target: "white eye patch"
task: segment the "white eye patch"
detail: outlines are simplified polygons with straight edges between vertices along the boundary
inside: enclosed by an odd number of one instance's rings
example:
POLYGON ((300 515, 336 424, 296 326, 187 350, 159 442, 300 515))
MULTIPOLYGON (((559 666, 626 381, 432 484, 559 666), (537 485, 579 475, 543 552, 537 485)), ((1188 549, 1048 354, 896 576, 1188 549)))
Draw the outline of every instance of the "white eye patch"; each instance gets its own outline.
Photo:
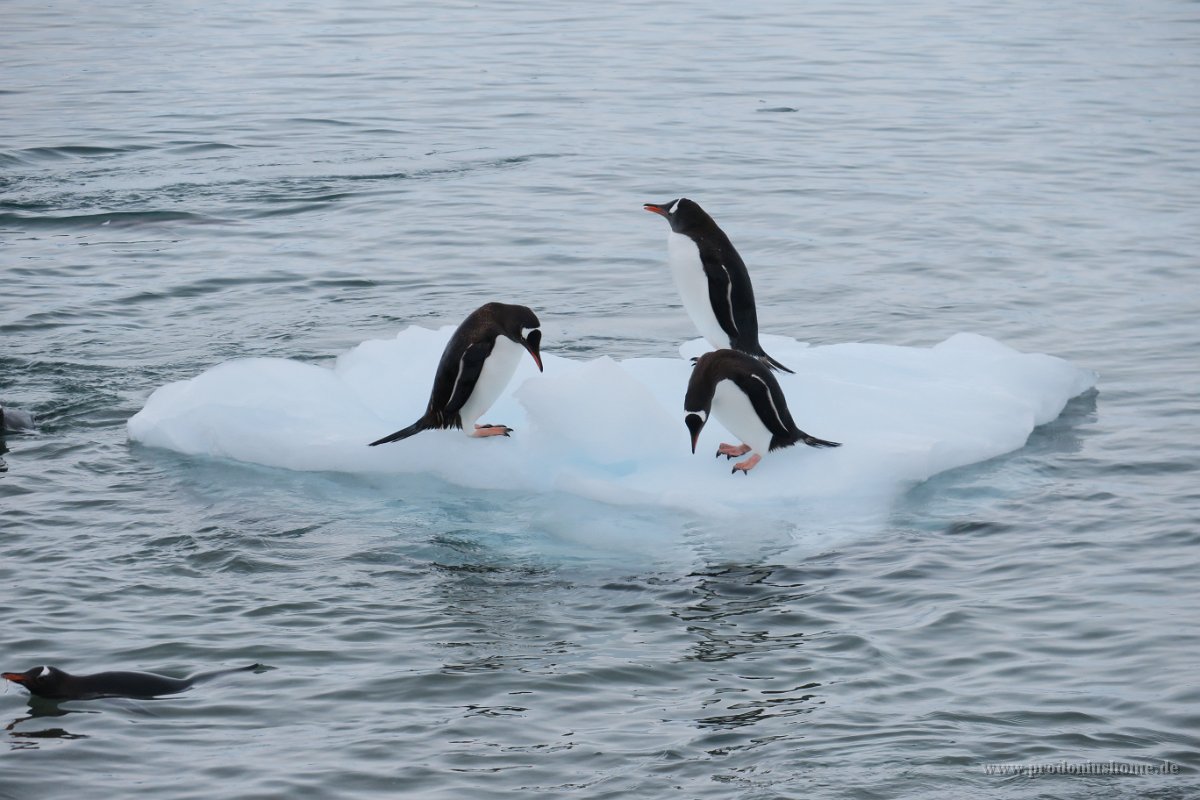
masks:
POLYGON ((522 338, 527 338, 530 333, 535 330, 538 330, 538 328, 526 328, 522 327, 521 334, 522 338))
POLYGON ((668 214, 674 214, 679 204, 680 200, 681 199, 677 199, 671 206, 668 210, 668 214))
POLYGON ((48 666, 43 666, 41 670, 37 676, 39 679, 47 676, 50 674, 50 670, 48 666))
POLYGON ((702 410, 698 411, 685 411, 689 415, 694 414, 700 417, 703 420, 701 421, 706 423, 709 412, 707 411, 702 410))

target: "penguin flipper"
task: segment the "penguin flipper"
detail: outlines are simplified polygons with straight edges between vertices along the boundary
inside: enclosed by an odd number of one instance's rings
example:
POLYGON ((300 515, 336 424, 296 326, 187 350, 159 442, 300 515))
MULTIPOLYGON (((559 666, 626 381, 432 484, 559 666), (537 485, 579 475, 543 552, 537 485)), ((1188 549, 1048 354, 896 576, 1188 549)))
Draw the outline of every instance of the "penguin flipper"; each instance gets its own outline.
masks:
MULTIPOLYGON (((473 344, 466 348, 460 360, 458 374, 452 388, 448 399, 442 409, 443 419, 448 420, 458 420, 459 413, 473 392, 482 372, 485 361, 491 353, 494 346, 494 341, 486 341, 473 344)), ((462 428, 461 419, 455 427, 462 428)))
POLYGON ((733 294, 734 290, 732 275, 718 255, 701 248, 701 259, 708 286, 709 300, 716 321, 732 343, 737 342, 741 336, 735 317, 733 294))
POLYGON ((753 289, 744 263, 730 244, 727 248, 711 248, 701 247, 701 261, 708 282, 709 300, 718 323, 729 339, 731 349, 742 351, 759 358, 771 369, 793 374, 794 372, 773 358, 764 351, 758 341, 758 324, 753 289))
POLYGON ((772 435, 772 443, 790 438, 797 429, 788 409, 782 391, 774 377, 760 367, 762 375, 757 374, 753 371, 734 376, 734 382, 750 401, 756 414, 772 435))

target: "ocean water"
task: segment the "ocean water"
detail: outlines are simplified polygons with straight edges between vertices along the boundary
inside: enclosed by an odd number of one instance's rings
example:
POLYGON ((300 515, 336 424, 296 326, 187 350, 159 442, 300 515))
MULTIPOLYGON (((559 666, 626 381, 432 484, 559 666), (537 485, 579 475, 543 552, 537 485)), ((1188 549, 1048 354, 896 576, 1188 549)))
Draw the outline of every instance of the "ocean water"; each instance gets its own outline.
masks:
POLYGON ((175 674, 260 661, 271 669, 228 676, 172 698, 33 704, 13 685, 1 692, 0 798, 114 797, 203 798, 333 797, 1182 798, 1200 795, 1200 531, 1199 320, 1200 6, 1192 2, 589 4, 203 3, 83 5, 9 1, 0 10, 0 403, 34 412, 38 433, 0 437, 0 668, 139 669, 175 674), (156 389, 241 357, 285 358, 326 366, 363 341, 452 324, 485 300, 524 302, 542 315, 545 351, 575 359, 674 358, 693 331, 667 273, 664 223, 640 206, 684 195, 701 202, 728 232, 753 272, 763 331, 820 345, 863 342, 926 348, 964 331, 1099 372, 1099 381, 1013 452, 929 477, 878 507, 798 508, 793 516, 723 515, 523 489, 468 489, 434 475, 293 470, 131 444, 126 425, 156 389))

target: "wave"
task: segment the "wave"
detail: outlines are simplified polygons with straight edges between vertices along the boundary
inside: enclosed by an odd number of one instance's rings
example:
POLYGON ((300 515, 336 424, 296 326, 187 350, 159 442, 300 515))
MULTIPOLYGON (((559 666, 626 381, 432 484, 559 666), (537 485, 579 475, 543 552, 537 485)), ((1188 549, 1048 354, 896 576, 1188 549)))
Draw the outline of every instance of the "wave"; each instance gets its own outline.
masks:
POLYGON ((0 152, 0 164, 12 165, 23 164, 34 164, 40 162, 87 158, 106 158, 151 149, 149 145, 134 145, 122 147, 88 146, 78 145, 66 145, 62 146, 45 146, 0 152))

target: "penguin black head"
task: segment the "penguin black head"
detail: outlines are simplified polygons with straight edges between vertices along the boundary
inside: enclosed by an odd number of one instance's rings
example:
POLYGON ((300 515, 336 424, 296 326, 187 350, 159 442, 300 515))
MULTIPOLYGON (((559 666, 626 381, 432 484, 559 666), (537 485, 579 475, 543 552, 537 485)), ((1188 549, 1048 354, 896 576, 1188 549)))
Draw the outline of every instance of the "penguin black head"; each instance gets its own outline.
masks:
POLYGON ((543 366, 540 354, 540 344, 541 338, 540 323, 535 313, 527 307, 518 305, 503 305, 497 317, 504 335, 513 341, 525 347, 533 358, 539 370, 543 372, 543 366))
POLYGON ((63 691, 64 684, 70 676, 66 673, 53 666, 39 666, 22 673, 14 673, 6 672, 1 675, 4 679, 19 684, 28 690, 31 694, 50 699, 62 698, 66 696, 63 691))
POLYGON ((726 350, 706 353, 699 357, 692 359, 693 371, 690 377, 684 401, 685 422, 691 434, 692 450, 694 455, 698 438, 709 417, 717 384, 722 376, 717 375, 720 364, 720 354, 732 352, 726 350))
POLYGON ((713 223, 709 216, 699 205, 687 198, 680 198, 663 204, 648 203, 644 205, 645 210, 658 214, 666 218, 675 233, 685 233, 691 230, 696 230, 713 223))
POLYGON ((685 423, 690 432, 691 440, 691 449, 693 454, 695 453, 699 435, 706 423, 709 413, 707 409, 697 411, 688 411, 685 418, 685 423))

